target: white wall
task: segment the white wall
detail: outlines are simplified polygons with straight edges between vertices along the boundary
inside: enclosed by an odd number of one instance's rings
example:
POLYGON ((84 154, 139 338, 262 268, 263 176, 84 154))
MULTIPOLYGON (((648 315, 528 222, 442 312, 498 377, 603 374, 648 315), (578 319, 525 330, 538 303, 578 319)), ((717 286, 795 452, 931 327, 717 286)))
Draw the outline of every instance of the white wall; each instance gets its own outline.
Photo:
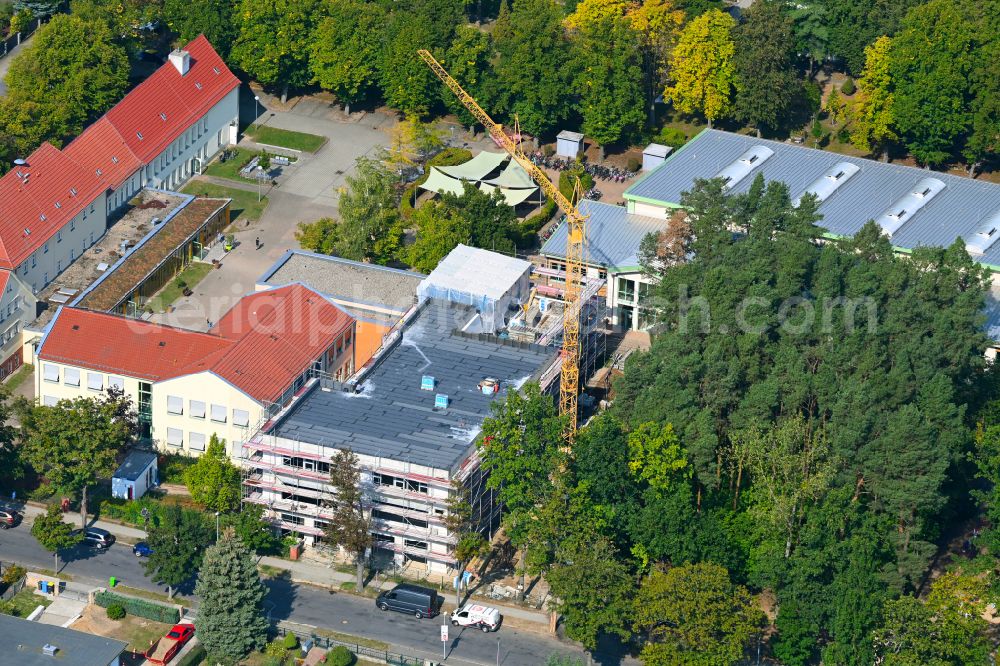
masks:
POLYGON ((238 125, 238 99, 239 89, 235 88, 167 147, 164 151, 141 169, 141 185, 170 190, 174 190, 199 171, 199 163, 203 169, 211 157, 221 148, 233 142, 235 129, 238 125))
POLYGON ((17 268, 16 273, 36 294, 52 281, 87 249, 105 234, 107 217, 105 193, 101 193, 92 203, 87 206, 23 262, 17 268))
POLYGON ((119 374, 90 370, 76 366, 54 362, 36 358, 34 374, 35 382, 35 394, 40 405, 53 404, 59 400, 76 398, 101 397, 106 389, 114 382, 122 387, 126 396, 130 397, 134 404, 138 404, 139 380, 119 374), (79 386, 67 380, 74 370, 79 374, 79 386), (95 381, 99 380, 101 388, 91 388, 91 375, 95 381), (46 377, 55 377, 54 381, 46 377))

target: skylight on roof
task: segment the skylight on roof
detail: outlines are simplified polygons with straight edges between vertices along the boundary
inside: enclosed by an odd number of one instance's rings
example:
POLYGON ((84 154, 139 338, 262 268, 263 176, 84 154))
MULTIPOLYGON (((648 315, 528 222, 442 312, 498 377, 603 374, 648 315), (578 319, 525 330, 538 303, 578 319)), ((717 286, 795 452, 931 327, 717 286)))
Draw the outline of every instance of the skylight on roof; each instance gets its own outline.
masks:
POLYGON ((56 200, 55 204, 54 204, 57 209, 61 209, 62 207, 60 202, 56 200))
POLYGON ((102 174, 102 170, 99 168, 95 170, 95 174, 98 176, 101 176, 102 174))
POLYGON ((946 187, 944 182, 935 178, 923 178, 916 184, 912 190, 894 203, 877 221, 884 234, 890 238, 915 214, 946 187))
POLYGON ((71 186, 70 191, 71 196, 77 196, 78 192, 76 188, 71 186))
POLYGON ((137 130, 136 135, 139 140, 143 140, 143 136, 141 132, 137 130))
POLYGON ((723 179, 725 189, 730 189, 734 187, 774 154, 774 150, 762 145, 755 145, 741 155, 733 162, 718 173, 713 177, 723 179))
POLYGON ((820 203, 828 199, 833 193, 853 176, 860 171, 860 166, 850 162, 839 162, 810 184, 805 190, 793 203, 797 207, 802 199, 806 194, 813 194, 820 203))
POLYGON ((201 83, 199 82, 195 82, 195 86, 198 90, 202 90, 203 87, 201 83))
POLYGON ((161 119, 161 120, 166 121, 167 119, 167 117, 165 113, 164 112, 160 112, 159 115, 161 119))
POLYGON ((967 251, 971 254, 983 254, 993 246, 1000 237, 1000 210, 997 210, 987 217, 977 228, 973 233, 965 237, 967 251))
POLYGON ((47 218, 44 213, 43 213, 39 215, 40 220, 42 221, 46 221, 47 219, 47 218))
POLYGON ((217 75, 221 74, 221 72, 219 68, 217 67, 213 67, 213 72, 217 75))
POLYGON ((120 161, 119 160, 116 155, 111 157, 113 163, 116 164, 120 161))

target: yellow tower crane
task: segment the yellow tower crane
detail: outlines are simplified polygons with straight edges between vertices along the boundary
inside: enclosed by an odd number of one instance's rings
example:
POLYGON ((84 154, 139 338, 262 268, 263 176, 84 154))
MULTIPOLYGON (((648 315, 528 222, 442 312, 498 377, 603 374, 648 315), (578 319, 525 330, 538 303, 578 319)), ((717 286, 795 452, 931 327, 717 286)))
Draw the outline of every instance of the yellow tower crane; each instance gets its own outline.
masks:
POLYGON ((496 141, 531 177, 565 214, 568 227, 566 254, 565 305, 563 320, 563 341, 562 345, 559 412, 567 418, 565 437, 570 442, 575 435, 578 423, 579 368, 580 350, 580 299, 586 224, 587 216, 581 215, 574 204, 568 200, 548 178, 523 152, 515 141, 505 133, 502 126, 494 121, 427 50, 419 50, 418 54, 496 141))

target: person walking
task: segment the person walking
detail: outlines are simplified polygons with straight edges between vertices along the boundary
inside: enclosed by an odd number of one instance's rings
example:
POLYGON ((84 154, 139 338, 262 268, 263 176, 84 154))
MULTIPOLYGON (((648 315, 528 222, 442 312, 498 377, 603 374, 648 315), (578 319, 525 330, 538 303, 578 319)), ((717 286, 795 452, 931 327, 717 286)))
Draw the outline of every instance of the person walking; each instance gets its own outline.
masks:
POLYGON ((260 241, 259 236, 255 238, 255 249, 259 250, 259 249, 261 245, 260 241))

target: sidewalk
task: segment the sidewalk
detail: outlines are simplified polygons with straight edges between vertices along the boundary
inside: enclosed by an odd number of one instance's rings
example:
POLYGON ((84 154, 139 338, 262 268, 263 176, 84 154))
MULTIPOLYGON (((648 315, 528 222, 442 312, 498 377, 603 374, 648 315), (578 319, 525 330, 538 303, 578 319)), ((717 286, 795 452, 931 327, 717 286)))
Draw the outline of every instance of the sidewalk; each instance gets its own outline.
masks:
MULTIPOLYGON (((295 561, 269 556, 260 556, 258 564, 282 570, 288 571, 293 582, 306 584, 339 590, 342 583, 355 581, 355 574, 339 571, 332 566, 310 562, 295 561)), ((548 633, 549 617, 547 613, 536 611, 488 600, 489 605, 499 607, 504 616, 504 621, 512 626, 538 632, 548 633)), ((98 520, 89 523, 89 526, 105 529, 123 542, 133 544, 146 538, 146 532, 140 529, 114 522, 98 520)), ((36 516, 44 513, 45 509, 34 503, 25 503, 22 510, 26 524, 36 516)), ((69 513, 64 515, 69 523, 78 524, 79 513, 69 513)), ((443 594, 446 607, 452 607, 454 599, 453 594, 443 594)), ((396 584, 380 577, 378 590, 396 584)), ((367 587, 374 587, 374 582, 367 587)))

